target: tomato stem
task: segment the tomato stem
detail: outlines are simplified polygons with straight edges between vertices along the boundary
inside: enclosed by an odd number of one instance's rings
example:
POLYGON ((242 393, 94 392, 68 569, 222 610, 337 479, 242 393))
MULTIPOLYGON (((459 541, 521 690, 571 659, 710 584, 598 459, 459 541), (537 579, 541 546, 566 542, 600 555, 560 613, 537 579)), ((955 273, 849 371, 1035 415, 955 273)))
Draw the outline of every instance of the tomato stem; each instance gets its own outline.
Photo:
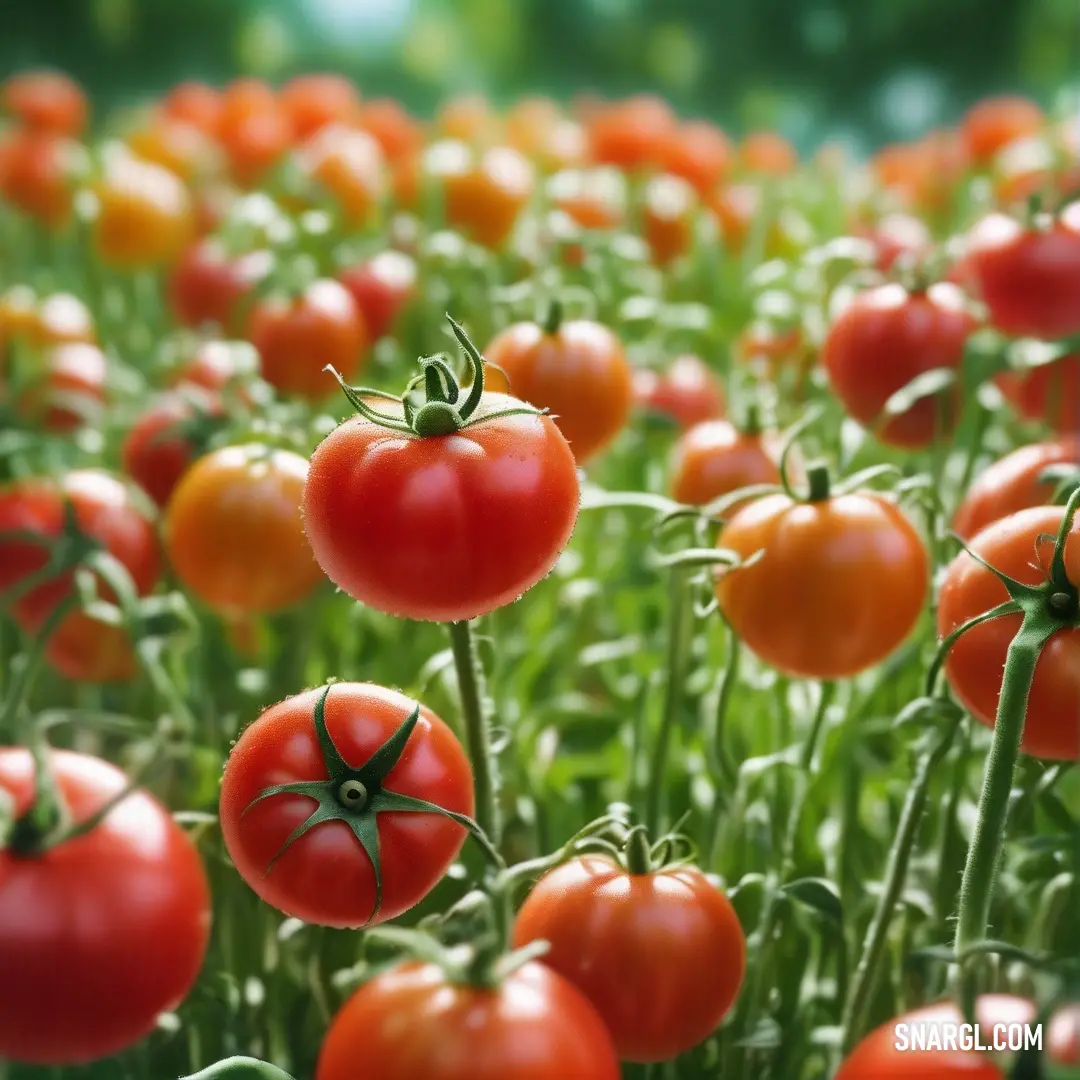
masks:
POLYGON ((650 873, 653 868, 653 862, 648 830, 644 826, 638 825, 629 830, 623 847, 626 869, 632 875, 644 875, 650 873))
POLYGON ((553 297, 550 301, 542 318, 541 327, 545 335, 552 336, 558 333, 564 319, 564 308, 561 298, 553 297))
POLYGON ((714 870, 718 861, 724 811, 728 803, 728 795, 721 786, 726 783, 733 788, 737 784, 738 774, 725 745, 726 721, 731 699, 736 685, 742 649, 740 640, 732 629, 728 635, 728 651, 725 666, 720 678, 713 717, 713 724, 710 741, 712 757, 710 763, 713 773, 714 795, 709 832, 708 866, 714 870))
POLYGON ((466 744, 473 770, 477 824, 497 848, 501 835, 501 823, 498 802, 498 776, 497 765, 492 748, 489 725, 484 706, 484 675, 469 621, 455 621, 448 625, 465 726, 466 744))
POLYGON ((808 467, 807 476, 809 487, 807 501, 812 503, 825 501, 829 498, 831 490, 829 468, 825 462, 816 462, 808 467))

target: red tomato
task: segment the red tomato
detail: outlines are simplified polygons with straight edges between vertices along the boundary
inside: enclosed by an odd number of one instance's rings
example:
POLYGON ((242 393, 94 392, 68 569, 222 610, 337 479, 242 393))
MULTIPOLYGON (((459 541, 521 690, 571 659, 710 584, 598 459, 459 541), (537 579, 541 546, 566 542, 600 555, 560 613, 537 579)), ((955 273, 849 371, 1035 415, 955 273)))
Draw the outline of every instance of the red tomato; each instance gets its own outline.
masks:
POLYGON ((1059 1007, 1050 1018, 1046 1034, 1047 1040, 1046 1049, 1047 1059, 1055 1064, 1076 1067, 1080 1066, 1080 1003, 1073 1002, 1059 1007))
POLYGON ((271 268, 273 256, 267 251, 255 251, 243 256, 230 257, 219 240, 205 237, 190 246, 178 261, 170 276, 168 287, 168 298, 173 317, 181 324, 195 328, 211 325, 226 329, 235 328, 237 307, 241 301, 271 268))
POLYGON ((14 206, 48 226, 56 228, 66 223, 71 215, 73 194, 72 167, 77 147, 67 138, 45 132, 16 131, 0 142, 0 195, 14 206))
POLYGON ((337 280, 319 278, 294 298, 271 297, 258 303, 252 310, 248 337, 259 353, 262 377, 280 392, 313 400, 325 398, 337 385, 324 368, 331 364, 347 382, 359 372, 366 357, 368 337, 361 315, 349 291, 337 280))
MULTIPOLYGON (((312 796, 285 793, 257 800, 266 789, 284 784, 330 780, 313 715, 325 689, 315 689, 291 697, 267 709, 242 735, 229 755, 222 782, 220 815, 226 847, 239 874, 265 902, 287 914, 321 926, 352 927, 389 920, 412 908, 437 884, 460 851, 467 834, 463 826, 442 814, 357 809, 328 793, 326 797, 343 817, 322 821, 289 843, 291 836, 316 810, 312 796), (363 817, 376 819, 382 883, 381 905, 376 913, 376 884, 372 861, 354 831, 363 817)), ((419 799, 468 817, 474 812, 472 776, 466 753, 450 729, 431 711, 421 706, 420 716, 405 745, 404 752, 379 787, 385 791, 419 799)), ((325 700, 325 728, 344 764, 359 771, 412 713, 417 704, 400 693, 369 683, 334 683, 325 700)))
POLYGON ((1080 433, 1080 353, 1073 353, 1047 364, 1041 365, 1023 373, 1010 372, 999 375, 996 382, 1006 397, 1022 417, 1028 420, 1048 422, 1053 429, 1061 433, 1080 433))
MULTIPOLYGON (((183 431, 200 413, 200 409, 186 396, 171 393, 143 412, 128 433, 120 450, 124 469, 154 501, 159 508, 165 507, 178 482, 197 455, 191 437, 183 431)), ((220 406, 208 396, 202 410, 220 410, 220 406)))
MULTIPOLYGON (((943 1002, 910 1012, 877 1028, 863 1039, 845 1060, 833 1080, 909 1080, 916 1075, 921 1080, 1005 1080, 1006 1073, 988 1056, 977 1050, 939 1049, 911 1050, 912 1045, 932 1046, 950 1036, 955 1040, 964 1021, 961 1011, 951 1002, 943 1002)), ((979 998, 976 1004, 976 1015, 983 1043, 993 1043, 995 1025, 1029 1024, 1034 1020, 1035 1008, 1030 1002, 1017 997, 987 994, 979 998)))
MULTIPOLYGON (((139 596, 151 593, 160 578, 160 556, 154 526, 133 503, 129 490, 120 479, 100 470, 88 469, 68 472, 56 488, 43 481, 31 481, 32 503, 43 536, 58 536, 62 527, 62 501, 65 496, 71 500, 80 529, 103 546, 125 567, 139 596)), ((103 623, 80 610, 69 611, 49 640, 44 653, 50 665, 67 678, 92 683, 126 680, 133 676, 136 664, 126 629, 103 623)), ((72 573, 65 573, 33 590, 14 605, 15 616, 29 633, 38 633, 57 605, 71 594, 73 587, 72 573)), ((116 602, 112 590, 99 583, 99 592, 103 599, 116 602)), ((25 549, 18 559, 21 568, 27 566, 25 549)), ((37 566, 44 565, 38 556, 37 566)))
POLYGON ((717 545, 748 559, 760 550, 764 553, 755 563, 720 574, 716 590, 723 612, 736 633, 763 660, 789 675, 829 680, 850 677, 882 661, 905 641, 921 614, 928 590, 929 566, 925 546, 911 523, 893 502, 877 493, 859 492, 798 504, 785 494, 767 496, 740 509, 721 532, 717 545))
POLYGON ((684 354, 676 357, 664 371, 660 372, 644 368, 635 369, 632 385, 634 400, 638 407, 669 417, 684 429, 701 422, 722 416, 726 405, 723 385, 717 374, 696 355, 684 354))
POLYGON ((492 340, 485 352, 486 359, 504 370, 515 396, 539 408, 549 408, 578 461, 581 465, 605 449, 625 427, 632 407, 632 372, 621 343, 612 331, 595 321, 574 320, 561 323, 552 335, 535 323, 524 322, 511 325, 492 340))
POLYGON ((888 272, 900 256, 920 257, 929 252, 932 246, 932 237, 928 228, 922 220, 909 214, 896 213, 886 215, 866 232, 877 250, 876 267, 883 272, 888 272))
POLYGON ((125 154, 112 161, 95 187, 99 207, 92 228, 97 255, 106 265, 123 268, 150 267, 174 261, 194 233, 194 214, 190 195, 180 178, 161 166, 125 154))
POLYGON ((587 855, 564 864, 543 877, 527 898, 515 921, 513 939, 516 948, 540 939, 551 944, 541 961, 574 984, 598 1011, 623 1062, 661 1062, 675 1057, 706 1039, 723 1020, 739 992, 746 966, 746 941, 736 913, 725 896, 694 866, 638 874, 628 873, 607 856, 587 855))
POLYGON ((961 124, 961 134, 967 153, 975 164, 986 165, 1005 147, 1023 137, 1038 133, 1045 127, 1046 119, 1040 107, 1029 99, 1013 96, 1003 96, 981 100, 965 114, 961 124))
POLYGON ((246 373, 253 375, 254 371, 246 372, 236 343, 218 339, 211 339, 201 343, 190 360, 175 370, 169 384, 174 387, 197 387, 207 391, 215 392, 224 390, 229 383, 246 373))
MULTIPOLYGON (((1080 626, 1065 626, 1047 641, 1038 660, 1028 703, 1021 749, 1034 757, 1072 761, 1080 757, 1080 729, 1074 721, 1080 713, 1080 626)), ((944 669, 953 692, 976 719, 988 726, 994 726, 1007 649, 1021 624, 1020 614, 997 617, 964 633, 950 649, 944 669)), ((969 547, 998 570, 1026 584, 1037 585, 1045 579, 1035 557, 1037 549, 1048 566, 1051 545, 1037 543, 1040 534, 1056 534, 1063 520, 1064 507, 1054 506, 1025 509, 986 527, 970 541, 969 547)), ((942 638, 972 618, 985 613, 1008 599, 1004 584, 965 552, 950 564, 939 596, 938 631, 942 638)), ((1080 585, 1080 520, 1075 522, 1066 547, 1066 570, 1070 581, 1080 585)))
POLYGON ((992 213, 978 223, 969 236, 967 261, 978 294, 988 307, 992 324, 1003 333, 1054 340, 1080 332, 1080 201, 1065 206, 1054 219, 1042 222, 1032 230, 1002 213, 992 213))
POLYGON ((320 129, 298 152, 297 160, 301 170, 333 198, 346 224, 357 229, 371 222, 378 211, 387 187, 384 158, 380 145, 374 137, 363 131, 346 129, 337 124, 320 129))
POLYGON ((283 158, 293 140, 294 132, 289 118, 280 106, 271 87, 258 79, 240 78, 230 83, 222 97, 217 133, 230 162, 233 177, 243 187, 255 186, 283 158))
POLYGON ((352 296, 359 310, 372 341, 378 340, 390 332, 400 311, 414 297, 418 276, 417 264, 411 256, 399 251, 388 249, 375 255, 365 262, 342 271, 338 278, 352 296))
POLYGON ((105 354, 95 345, 83 342, 69 342, 50 347, 43 357, 44 372, 20 395, 17 406, 22 414, 42 424, 46 430, 57 433, 67 433, 99 420, 105 398, 107 364, 105 354))
MULTIPOLYGON (((783 441, 775 434, 745 433, 726 420, 714 419, 692 426, 678 442, 673 453, 671 490, 673 498, 682 503, 693 505, 704 505, 746 486, 781 483, 779 464, 783 441)), ((724 516, 730 517, 743 502, 729 509, 724 516)))
POLYGON ((1040 482, 1038 478, 1048 466, 1059 464, 1075 464, 1080 475, 1080 436, 1073 436, 1054 441, 1022 447, 1003 457, 979 475, 964 498, 952 522, 953 531, 967 541, 987 526, 1021 510, 1046 504, 1053 494, 1056 484, 1048 481, 1040 482))
POLYGON ((599 164, 611 164, 627 171, 641 169, 653 165, 660 159, 664 144, 676 129, 677 121, 669 106, 659 98, 648 95, 639 95, 601 108, 589 121, 588 132, 592 160, 599 164))
POLYGON ((351 81, 342 76, 331 74, 308 74, 295 77, 283 86, 278 97, 279 104, 299 139, 306 139, 328 125, 335 123, 351 125, 358 119, 361 109, 359 93, 351 81))
POLYGON ((727 174, 732 166, 734 153, 730 140, 717 126, 707 121, 691 121, 682 124, 667 135, 659 145, 659 165, 668 173, 686 179, 703 198, 711 193, 727 174))
POLYGON ((166 551, 179 580, 213 610, 228 617, 279 611, 302 601, 323 579, 305 540, 299 505, 309 464, 297 454, 253 444, 221 448, 201 458, 184 473, 168 504, 163 530, 166 551))
POLYGON ((452 984, 436 964, 406 963, 381 974, 362 986, 337 1014, 322 1044, 315 1080, 355 1080, 358 1060, 378 1080, 585 1080, 618 1080, 621 1074, 611 1040, 596 1012, 575 987, 546 967, 534 961, 521 967, 492 989, 452 984))
MULTIPOLYGON (((31 856, 0 849, 0 969, 0 1057, 36 1065, 76 1065, 108 1057, 138 1042, 153 1030, 160 1013, 174 1008, 187 994, 199 973, 208 943, 211 915, 209 887, 196 849, 163 805, 142 790, 127 795, 88 833, 31 856)), ((77 824, 87 820, 128 785, 126 776, 109 763, 87 755, 60 750, 48 756, 62 798, 77 824)), ((27 812, 36 788, 32 760, 27 750, 0 748, 0 788, 13 798, 15 815, 27 812)))
MULTIPOLYGON (((875 427, 889 398, 923 373, 940 368, 958 371, 967 339, 977 324, 966 309, 963 293, 948 282, 931 285, 925 292, 908 292, 900 284, 890 283, 861 292, 831 325, 822 347, 822 361, 833 389, 851 416, 866 427, 875 427)), ((959 385, 955 382, 948 392, 920 399, 908 411, 887 421, 874 431, 885 444, 911 449, 923 447, 938 437, 947 437, 954 427, 959 399, 959 385)))
POLYGON ((222 96, 219 90, 197 81, 184 81, 174 86, 162 101, 160 108, 162 115, 166 118, 193 125, 207 134, 216 136, 219 130, 222 111, 222 96))
POLYGON ((789 141, 777 133, 768 131, 761 131, 747 135, 739 146, 739 159, 742 169, 750 173, 770 175, 784 175, 792 172, 798 165, 798 155, 789 141))
MULTIPOLYGON (((408 438, 357 415, 339 426, 316 448, 304 494, 304 522, 312 552, 331 581, 354 599, 399 617, 446 622, 470 619, 512 602, 549 572, 571 536, 577 515, 579 492, 573 455, 553 421, 545 416, 516 415, 485 420, 451 435, 408 438)), ((476 417, 522 406, 516 399, 486 391, 476 417)))
POLYGON ((375 138, 379 143, 388 162, 396 166, 403 161, 414 159, 423 148, 424 134, 421 125, 397 102, 391 99, 376 99, 363 102, 357 126, 375 138))
POLYGON ((0 85, 0 108, 18 120, 25 129, 68 136, 78 136, 86 125, 89 110, 85 96, 80 86, 71 78, 63 73, 47 70, 35 70, 12 75, 0 85))
MULTIPOLYGON (((62 504, 55 487, 50 481, 34 479, 10 482, 0 487, 0 534, 10 532, 27 532, 45 536, 57 535, 61 530, 63 521, 62 504)), ((47 553, 43 548, 30 542, 0 539, 0 595, 46 565, 47 553)))

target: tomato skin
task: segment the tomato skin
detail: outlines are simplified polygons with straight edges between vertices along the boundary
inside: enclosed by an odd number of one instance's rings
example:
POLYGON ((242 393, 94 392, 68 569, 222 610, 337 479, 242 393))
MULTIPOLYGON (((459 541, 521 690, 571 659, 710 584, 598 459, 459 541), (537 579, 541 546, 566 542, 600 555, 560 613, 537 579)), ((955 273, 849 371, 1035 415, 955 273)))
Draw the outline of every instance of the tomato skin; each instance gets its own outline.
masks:
POLYGON ((463 93, 450 98, 440 106, 436 120, 436 128, 441 135, 475 146, 486 146, 498 137, 499 123, 488 100, 480 93, 463 93))
POLYGON ((165 118, 192 125, 208 134, 216 136, 219 130, 222 112, 222 95, 220 91, 206 84, 196 81, 190 80, 175 84, 160 104, 160 112, 165 118))
POLYGON ((259 353, 262 377, 281 393, 316 400, 322 399, 338 388, 335 380, 323 368, 331 364, 347 382, 359 372, 366 357, 367 331, 351 294, 340 282, 327 278, 314 281, 299 295, 293 298, 271 297, 255 305, 251 313, 248 337, 259 353))
POLYGON ((922 540, 902 511, 883 496, 861 491, 801 505, 785 494, 767 496, 740 509, 722 530, 717 544, 746 558, 763 549, 764 555, 752 565, 724 573, 717 579, 717 595, 724 614, 740 638, 763 660, 790 675, 822 679, 847 678, 885 659, 906 639, 920 616, 929 586, 929 560, 922 540))
POLYGON ((1053 340, 1080 332, 1080 203, 1071 203, 1060 211, 1052 223, 1044 229, 1027 230, 1015 219, 1000 213, 991 213, 978 222, 969 236, 967 256, 968 268, 978 294, 989 309, 991 323, 1002 332, 1016 336, 1030 336, 1053 340))
POLYGON ((52 228, 60 228, 70 219, 73 201, 73 187, 69 164, 75 145, 64 137, 45 132, 17 131, 0 140, 0 195, 14 206, 52 228))
MULTIPOLYGON (((909 1042, 916 1037, 929 1040, 933 1026, 949 1024, 954 1034, 964 1021, 960 1010, 951 1002, 943 1002, 913 1011, 884 1024, 867 1035, 844 1060, 833 1080, 908 1080, 917 1075, 920 1080, 1005 1080, 1005 1074, 987 1055, 975 1050, 897 1050, 896 1024, 907 1024, 909 1042)), ((976 1000, 976 1016, 984 1043, 993 1042, 995 1025, 1031 1023, 1036 1015, 1034 1005, 1023 999, 1007 995, 987 994, 976 1000)))
POLYGON ((951 528, 963 539, 968 540, 989 525, 1019 511, 1047 503, 1056 488, 1054 482, 1039 482, 1038 477, 1049 465, 1074 463, 1080 471, 1080 435, 1019 448, 991 465, 977 477, 954 516, 951 528))
MULTIPOLYGON (((714 419, 693 426, 682 436, 673 451, 671 489, 672 497, 683 504, 704 505, 741 488, 752 485, 781 483, 779 462, 782 451, 782 440, 774 434, 744 434, 726 420, 714 419)), ((745 503, 741 502, 727 512, 728 518, 745 503)))
MULTIPOLYGON (((851 416, 866 427, 874 425, 889 398, 919 375, 937 368, 957 369, 961 363, 966 340, 977 324, 965 308, 962 292, 946 282, 933 285, 924 293, 910 293, 896 282, 861 292, 830 326, 822 348, 822 361, 833 389, 851 416)), ((922 399, 906 412, 891 419, 874 432, 883 443, 914 450, 930 444, 938 433, 946 437, 955 425, 958 402, 958 388, 944 394, 922 399)))
MULTIPOLYGON (((80 529, 103 545, 127 569, 139 597, 151 592, 160 578, 160 555, 154 526, 133 503, 129 490, 121 479, 95 468, 68 472, 57 487, 45 481, 31 481, 32 520, 44 535, 55 536, 61 532, 63 519, 62 501, 65 496, 71 500, 80 529)), ((68 679, 98 683, 131 679, 136 664, 126 629, 102 623, 80 610, 72 610, 64 618, 45 646, 45 656, 50 665, 68 679)), ((38 633, 55 608, 73 592, 73 575, 69 572, 48 581, 24 596, 13 606, 16 619, 28 633, 38 633)), ((102 584, 99 589, 103 599, 115 601, 113 592, 102 584)), ((17 556, 20 572, 30 563, 25 556, 17 556)), ((38 555, 37 567, 45 565, 38 555)))
POLYGON ((217 134, 229 160, 232 176, 240 186, 253 187, 283 158, 293 141, 294 132, 290 119, 280 106, 272 87, 259 79, 239 78, 232 81, 222 95, 217 134))
POLYGON ((968 110, 961 123, 961 134, 967 153, 974 163, 988 165, 1002 149, 1020 138, 1036 134, 1044 128, 1046 119, 1040 107, 1028 99, 1013 95, 984 99, 968 110))
POLYGON ((86 125, 89 111, 85 95, 77 82, 65 74, 49 70, 35 70, 13 74, 0 85, 0 109, 18 119, 24 128, 34 131, 67 136, 78 136, 86 125))
POLYGON ((377 254, 365 262, 342 271, 338 279, 350 292, 373 342, 389 334, 401 310, 415 294, 418 277, 418 270, 415 260, 405 253, 389 249, 377 254))
MULTIPOLYGON (((0 849, 0 969, 0 1057, 36 1065, 76 1065, 107 1057, 139 1041, 154 1029, 158 1014, 174 1007, 185 997, 199 973, 208 943, 211 916, 209 887, 196 849, 165 807, 141 789, 127 796, 90 832, 35 857, 22 857, 0 849)), ((61 793, 76 822, 84 821, 129 784, 125 775, 111 764, 88 755, 57 749, 49 757, 61 793)), ((33 766, 27 750, 0 748, 0 789, 14 797, 16 815, 27 811, 34 794, 33 766)))
POLYGON ((628 172, 654 165, 663 152, 663 146, 677 128, 676 118, 667 103, 650 95, 639 95, 600 108, 590 120, 587 129, 590 146, 590 157, 596 164, 613 165, 628 172))
POLYGON ((255 444, 221 448, 199 459, 184 473, 169 502, 164 522, 164 544, 173 568, 184 586, 220 615, 233 616, 276 612, 300 602, 320 583, 322 577, 304 538, 299 506, 309 465, 300 455, 255 444))
POLYGON ((619 1080, 621 1073, 610 1038, 593 1008, 571 984, 539 962, 526 963, 493 990, 452 985, 436 965, 407 962, 379 975, 356 991, 335 1017, 323 1043, 314 1080, 356 1080, 358 1060, 366 1072, 383 1080, 570 1080, 619 1080))
POLYGON ((1080 433, 1080 353, 1073 353, 1047 364, 1039 366, 1023 373, 1009 372, 998 376, 996 383, 1023 419, 1048 422, 1055 431, 1062 433, 1080 433))
MULTIPOLYGON (((413 439, 356 416, 340 425, 315 449, 304 494, 304 523, 312 551, 330 580, 354 599, 397 617, 446 622, 472 618, 512 602, 549 573, 570 537, 577 517, 579 490, 573 455, 552 420, 545 416, 518 415, 484 421, 457 434, 413 439)), ((487 391, 475 416, 522 406, 519 400, 487 391)))
POLYGON ((633 404, 632 371, 618 337, 604 325, 588 320, 572 320, 561 323, 555 334, 547 334, 537 323, 515 323, 498 334, 488 345, 484 356, 505 371, 515 396, 539 408, 549 408, 579 464, 584 464, 605 449, 626 426, 633 404))
POLYGON ((278 95, 279 106, 287 117, 298 138, 306 139, 330 124, 353 124, 360 115, 361 107, 359 94, 351 81, 341 76, 327 73, 314 73, 295 77, 284 85, 278 95))
MULTIPOLYGON (((1054 760, 1076 760, 1080 755, 1080 728, 1069 719, 1080 715, 1080 627, 1069 627, 1055 633, 1044 647, 1036 666, 1028 704, 1021 749, 1031 756, 1054 760)), ((945 675, 954 693, 975 718, 986 726, 994 727, 1007 649, 1020 625, 1022 616, 1007 614, 965 632, 950 649, 945 663, 945 675)), ((1056 534, 1064 517, 1063 506, 1027 508, 988 526, 970 540, 969 547, 999 570, 1026 584, 1039 584, 1043 573, 1033 566, 1038 535, 1045 533, 1056 534)), ((986 612, 1009 598, 1003 583, 964 552, 949 565, 940 594, 938 610, 938 634, 943 638, 971 618, 986 612)), ((1080 522, 1075 522, 1066 547, 1066 568, 1070 581, 1080 582, 1080 522)), ((1049 545, 1041 545, 1047 564, 1049 560, 1049 545)))
POLYGON ((682 430, 723 415, 726 405, 722 381, 700 357, 693 354, 683 354, 674 358, 663 372, 642 368, 635 370, 632 385, 634 401, 637 407, 672 418, 682 430))
POLYGON ((663 267, 688 254, 693 246, 699 208, 697 194, 687 181, 675 176, 664 175, 651 179, 646 187, 642 211, 643 221, 643 233, 657 265, 663 267))
MULTIPOLYGON (((50 481, 35 479, 12 482, 0 487, 0 533, 22 531, 48 536, 60 534, 63 521, 62 503, 55 487, 50 481)), ((30 542, 3 539, 0 543, 0 593, 5 592, 30 575, 43 568, 47 562, 47 554, 44 549, 30 542)))
MULTIPOLYGON (((329 779, 313 719, 315 704, 324 692, 321 688, 295 695, 267 709, 240 737, 229 756, 222 781, 220 815, 226 847, 240 875, 265 902, 287 914, 316 924, 346 928, 362 926, 373 916, 375 885, 370 859, 346 822, 322 822, 282 852, 291 832, 310 816, 315 803, 305 796, 285 795, 268 798, 245 812, 262 791, 277 784, 329 779)), ((377 818, 383 883, 382 906, 371 923, 391 920, 415 905, 437 884, 458 854, 466 838, 465 828, 443 815, 384 812, 377 818)), ((474 807, 472 773, 464 750, 451 730, 424 706, 402 756, 383 782, 386 790, 425 800, 470 817, 474 807)), ((325 723, 334 745, 349 766, 361 767, 414 710, 417 702, 396 691, 365 683, 335 683, 325 702, 325 723)))
POLYGON ((157 117, 153 122, 129 134, 126 139, 127 146, 140 159, 165 168, 189 184, 205 179, 218 171, 218 149, 206 132, 193 124, 157 117))
POLYGON ((598 1011, 611 1034, 620 1060, 632 1062, 668 1061, 701 1042, 714 1031, 735 1001, 746 969, 746 942, 739 920, 724 894, 693 866, 642 874, 629 874, 607 856, 589 855, 571 860, 543 877, 527 898, 514 923, 514 947, 545 939, 552 945, 541 961, 577 986, 598 1011))
POLYGON ((421 125, 397 102, 391 99, 375 99, 363 102, 356 126, 373 136, 379 143, 388 162, 396 166, 402 162, 417 157, 423 148, 424 134, 421 125))
POLYGON ((297 160, 306 174, 333 198, 346 224, 354 228, 363 227, 375 217, 387 187, 384 156, 378 141, 366 132, 334 125, 320 129, 299 151, 297 160))
POLYGON ((706 196, 725 178, 733 163, 734 151, 730 140, 718 127, 707 121, 691 121, 682 124, 661 141, 659 153, 660 163, 665 171, 688 181, 702 197, 706 196))
POLYGON ((256 251, 240 257, 230 257, 217 239, 205 238, 194 243, 181 255, 171 273, 168 286, 168 300, 174 319, 183 325, 195 328, 212 325, 228 330, 237 329, 236 309, 241 301, 270 268, 272 257, 269 252, 256 251))

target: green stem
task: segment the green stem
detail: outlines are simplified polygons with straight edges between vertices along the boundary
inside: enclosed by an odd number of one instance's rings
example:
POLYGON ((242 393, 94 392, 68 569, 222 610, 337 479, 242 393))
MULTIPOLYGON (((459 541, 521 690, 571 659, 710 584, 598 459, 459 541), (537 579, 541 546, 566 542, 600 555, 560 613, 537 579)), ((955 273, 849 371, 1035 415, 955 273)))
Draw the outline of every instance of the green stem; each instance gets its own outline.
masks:
MULTIPOLYGON (((1031 686, 1039 656, 1049 636, 1045 627, 1026 619, 1008 649, 992 740, 979 801, 975 827, 962 877, 954 948, 958 957, 985 939, 988 925, 996 875, 1001 855, 1014 771, 1023 732, 1031 686)), ((966 1016, 974 999, 974 981, 960 970, 960 988, 966 1016)))
POLYGON ((945 756, 951 746, 957 727, 955 723, 920 759, 899 820, 897 835, 890 852, 882 890, 864 941, 860 958, 843 1010, 841 1049, 847 1053, 861 1033, 864 1018, 874 991, 893 915, 903 889, 926 803, 932 773, 945 756))
POLYGON ((236 1056, 218 1062, 182 1080, 293 1080, 290 1076, 282 1070, 268 1063, 253 1058, 236 1056))
POLYGON ((678 567, 673 567, 669 578, 669 622, 666 663, 666 677, 664 704, 653 750, 647 789, 645 823, 650 832, 656 833, 659 829, 670 744, 682 699, 683 685, 692 635, 692 611, 687 577, 678 567))
POLYGON ((476 822, 494 844, 498 845, 501 835, 501 824, 498 803, 498 775, 496 762, 492 751, 489 725, 484 710, 484 676, 469 621, 458 621, 448 624, 465 726, 466 742, 473 770, 476 808, 476 822))
POLYGON ((725 784, 733 788, 737 782, 738 776, 724 742, 727 714, 736 684, 741 656, 741 641, 732 630, 728 638, 728 652, 717 695, 711 737, 712 763, 715 773, 715 790, 709 830, 708 866, 715 869, 718 858, 724 810, 728 804, 728 794, 720 785, 725 784))

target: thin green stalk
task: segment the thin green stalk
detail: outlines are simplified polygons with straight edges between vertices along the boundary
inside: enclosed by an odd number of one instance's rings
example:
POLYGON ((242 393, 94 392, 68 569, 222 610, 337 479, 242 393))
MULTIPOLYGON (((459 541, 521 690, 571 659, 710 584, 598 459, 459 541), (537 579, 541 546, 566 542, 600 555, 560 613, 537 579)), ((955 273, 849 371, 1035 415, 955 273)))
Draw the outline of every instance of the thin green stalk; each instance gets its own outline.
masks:
MULTIPOLYGON (((975 827, 962 878, 954 948, 958 958, 986 937, 996 876, 1001 855, 1014 771, 1024 727, 1032 680, 1039 657, 1048 635, 1044 627, 1029 625, 1026 619, 1008 649, 991 747, 987 760, 975 827)), ((966 1016, 968 1003, 973 1004, 975 987, 968 969, 961 963, 960 986, 966 1016)))
POLYGON ((896 838, 889 854, 882 891, 865 937, 859 962, 844 1005, 841 1024, 843 1033, 841 1047, 845 1054, 862 1032, 863 1021, 874 991, 893 915, 903 889, 926 803, 931 776, 950 748, 958 725, 954 724, 921 757, 901 813, 896 838))
POLYGON ((501 835, 501 823, 498 802, 498 771, 491 744, 490 729, 484 709, 484 677, 469 621, 456 621, 448 625, 465 727, 466 743, 473 770, 476 808, 476 822, 494 844, 498 845, 501 835))
POLYGON ((709 828, 708 866, 715 869, 718 857, 723 823, 723 813, 729 801, 729 794, 720 786, 725 784, 733 788, 737 782, 738 775, 727 751, 724 739, 727 714, 736 684, 741 656, 741 641, 733 631, 728 635, 728 651, 724 669, 720 677, 711 735, 712 764, 715 774, 713 778, 715 791, 709 828))
POLYGON ((645 824, 652 833, 659 829, 664 791, 667 785, 666 773, 672 735, 682 701, 683 688, 692 634, 692 610, 688 579, 685 571, 673 567, 669 579, 669 622, 666 661, 666 679, 664 705, 651 759, 647 790, 645 824))

